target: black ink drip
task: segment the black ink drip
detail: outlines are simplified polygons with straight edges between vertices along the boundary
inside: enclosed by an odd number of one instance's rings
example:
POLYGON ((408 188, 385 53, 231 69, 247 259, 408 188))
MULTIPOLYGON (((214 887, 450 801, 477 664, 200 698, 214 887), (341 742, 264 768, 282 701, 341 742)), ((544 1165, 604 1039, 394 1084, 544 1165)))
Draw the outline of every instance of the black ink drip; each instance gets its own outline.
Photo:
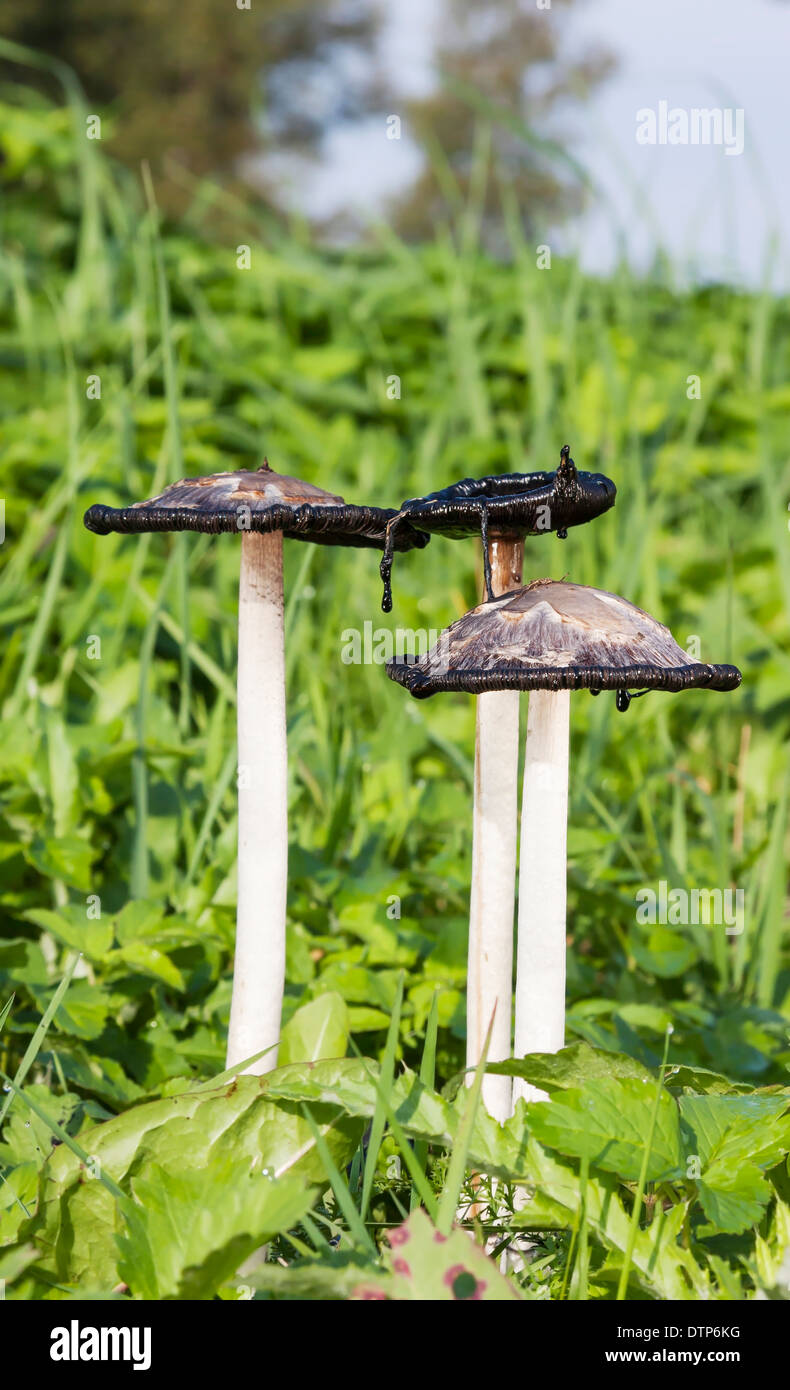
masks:
POLYGON ((616 694, 616 707, 619 712, 623 713, 627 711, 632 700, 643 696, 650 692, 646 689, 643 690, 630 692, 626 690, 618 690, 616 694))
POLYGON ((383 554, 379 569, 384 588, 381 606, 383 612, 388 613, 392 608, 392 598, 391 575, 394 557, 394 526, 399 518, 395 518, 387 524, 383 554))

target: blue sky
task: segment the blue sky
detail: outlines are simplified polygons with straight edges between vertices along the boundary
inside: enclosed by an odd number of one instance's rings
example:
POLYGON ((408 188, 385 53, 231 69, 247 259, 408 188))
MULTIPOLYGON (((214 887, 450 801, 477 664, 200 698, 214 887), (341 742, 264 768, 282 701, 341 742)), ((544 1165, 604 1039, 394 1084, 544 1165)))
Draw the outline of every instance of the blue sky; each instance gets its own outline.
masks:
MULTIPOLYGON (((759 284, 771 239, 778 241, 773 283, 790 284, 790 149, 790 6, 777 0, 591 0, 568 22, 574 45, 597 36, 619 56, 620 71, 594 98, 587 130, 574 149, 609 198, 616 226, 626 226, 630 254, 637 263, 648 261, 658 239, 682 265, 693 265, 701 277, 719 274, 759 284), (744 153, 729 158, 720 147, 638 146, 635 137, 635 112, 643 107, 656 107, 662 98, 679 107, 742 107, 744 114, 744 153)), ((612 217, 601 202, 570 232, 587 264, 604 269, 613 256, 612 217)))

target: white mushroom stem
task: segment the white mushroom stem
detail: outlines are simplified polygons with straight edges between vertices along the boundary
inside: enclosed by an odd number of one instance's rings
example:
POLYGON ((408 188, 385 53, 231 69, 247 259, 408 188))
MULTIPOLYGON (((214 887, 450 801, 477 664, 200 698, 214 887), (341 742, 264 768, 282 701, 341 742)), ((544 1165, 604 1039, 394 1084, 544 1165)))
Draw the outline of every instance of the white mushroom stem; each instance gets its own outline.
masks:
MULTIPOLYGON (((513 944, 517 842, 519 724, 519 691, 487 692, 477 697, 472 869, 467 986, 467 1068, 474 1068, 479 1063, 492 1015, 494 1019, 488 1056, 489 1061, 507 1060, 511 1055, 513 944)), ((523 560, 523 541, 492 537, 489 548, 494 596, 498 596, 520 585, 523 560)), ((481 1096, 489 1113, 501 1122, 511 1114, 511 1078, 503 1076, 485 1075, 481 1096)))
MULTIPOLYGON (((534 1052, 554 1053, 564 1046, 565 1008, 567 836, 570 691, 531 691, 529 698, 528 719, 522 805, 514 1052, 517 1059, 534 1052)), ((514 1103, 520 1096, 528 1100, 546 1099, 544 1092, 517 1078, 513 1087, 514 1103)))
POLYGON ((235 958, 227 1057, 229 1069, 265 1048, 272 1049, 245 1070, 259 1075, 276 1067, 285 973, 288 832, 282 533, 244 533, 242 537, 239 611, 238 688, 238 886, 235 958))

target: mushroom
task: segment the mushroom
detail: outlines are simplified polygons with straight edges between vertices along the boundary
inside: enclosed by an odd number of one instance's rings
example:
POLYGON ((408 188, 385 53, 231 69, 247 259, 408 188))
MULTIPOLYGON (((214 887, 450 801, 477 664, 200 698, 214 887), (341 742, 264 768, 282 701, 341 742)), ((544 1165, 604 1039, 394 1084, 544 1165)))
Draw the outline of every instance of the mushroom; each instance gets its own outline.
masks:
MULTIPOLYGON (((441 691, 530 691, 522 808, 514 1055, 557 1051, 564 1045, 566 925, 566 860, 570 691, 580 689, 617 691, 617 708, 625 712, 632 699, 653 690, 678 691, 696 687, 723 691, 736 689, 742 677, 737 667, 691 662, 664 625, 620 596, 576 584, 540 579, 500 598, 480 604, 449 627, 432 650, 417 661, 392 661, 386 673, 420 699, 441 691)), ((536 1099, 543 1094, 517 1080, 513 1095, 536 1099)))
POLYGON ((410 523, 424 532, 437 533, 456 538, 479 532, 482 540, 484 573, 487 599, 494 599, 492 566, 488 542, 488 536, 523 540, 524 535, 555 531, 560 539, 566 538, 568 528, 595 519, 614 505, 616 494, 615 484, 605 475, 579 471, 570 456, 570 446, 564 445, 560 452, 560 463, 554 472, 494 475, 478 479, 469 478, 427 496, 406 501, 386 526, 386 538, 380 571, 384 587, 382 609, 388 613, 392 606, 391 576, 396 539, 401 527, 410 523))
MULTIPOLYGON (((474 1068, 481 1057, 490 1023, 492 1028, 488 1055, 492 1061, 510 1057, 513 936, 517 847, 519 712, 518 692, 503 691, 481 695, 477 702, 474 783, 473 838, 467 983, 467 1067, 474 1068)), ((383 609, 389 611, 392 605, 391 578, 394 545, 401 526, 412 522, 424 530, 455 538, 480 532, 487 599, 508 593, 521 584, 525 535, 554 531, 564 539, 568 528, 593 519, 613 506, 617 489, 608 477, 578 471, 565 444, 557 471, 501 475, 465 480, 423 498, 408 500, 388 525, 386 545, 380 568, 384 584, 383 609)), ((486 1075, 482 1095, 489 1112, 502 1121, 511 1110, 511 1082, 509 1077, 486 1075)))
MULTIPOLYGON (((266 459, 260 469, 227 472, 177 481, 157 497, 119 509, 95 504, 84 514, 85 527, 98 534, 166 531, 241 532, 237 722, 239 775, 238 804, 238 894, 234 972, 227 1055, 229 1069, 267 1048, 266 1054, 245 1070, 258 1075, 276 1066, 284 983, 288 837, 282 537, 333 545, 382 548, 393 510, 349 505, 339 496, 271 469, 266 459)), ((424 546, 429 538, 410 527, 398 533, 398 549, 424 546)))

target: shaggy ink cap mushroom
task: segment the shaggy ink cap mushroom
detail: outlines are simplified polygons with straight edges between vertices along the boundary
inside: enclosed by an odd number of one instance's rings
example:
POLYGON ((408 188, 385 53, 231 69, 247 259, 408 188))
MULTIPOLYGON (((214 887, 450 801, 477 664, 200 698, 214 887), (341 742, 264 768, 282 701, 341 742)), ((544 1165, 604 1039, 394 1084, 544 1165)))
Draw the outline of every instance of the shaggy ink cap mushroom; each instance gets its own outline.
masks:
MULTIPOLYGON (((510 1057, 513 924, 517 851, 519 704, 517 691, 485 692, 477 702, 467 990, 466 1059, 470 1077, 486 1048, 489 1062, 510 1057)), ((582 524, 610 509, 617 493, 613 481, 600 474, 579 473, 565 445, 555 472, 534 472, 465 479, 441 491, 405 502, 387 529, 387 541, 380 568, 384 589, 382 608, 386 612, 392 608, 391 571, 399 527, 410 522, 424 530, 452 537, 481 534, 486 599, 490 600, 521 587, 525 535, 555 530, 564 539, 570 526, 582 524)), ((483 1078, 483 1102, 494 1117, 503 1120, 511 1113, 511 1079, 488 1074, 483 1078)))
POLYGON ((625 709, 633 696, 627 687, 675 692, 695 687, 723 691, 736 689, 742 676, 737 666, 689 662, 688 655, 675 641, 667 627, 625 599, 607 592, 571 583, 540 579, 499 598, 484 602, 448 627, 432 650, 418 660, 407 657, 387 663, 387 674, 420 699, 441 691, 548 690, 618 691, 618 709, 625 709))
MULTIPOLYGON (((691 662, 665 626, 626 600, 605 591, 543 579, 482 604, 451 625, 428 654, 420 659, 389 662, 386 673, 420 699, 441 691, 530 691, 522 799, 514 1037, 514 1057, 557 1052, 565 1042, 566 911, 570 693, 577 689, 616 689, 619 709, 628 707, 630 685, 674 691, 696 687, 729 691, 740 685, 741 673, 735 666, 691 662)), ((546 1099, 544 1093, 515 1077, 513 1098, 546 1099)))
MULTIPOLYGON (((85 527, 96 533, 180 532, 235 533, 241 537, 238 639, 237 712, 238 736, 238 874, 236 943, 226 1066, 261 1073, 276 1066, 285 975, 288 840, 287 799, 288 784, 284 646, 283 537, 327 545, 382 548, 393 509, 351 506, 339 496, 273 470, 266 461, 258 471, 239 470, 175 482, 157 497, 124 508, 94 505, 85 513, 85 527)), ((408 525, 398 530, 398 549, 425 546, 429 537, 408 525)))
POLYGON ((391 577, 393 554, 401 526, 412 523, 423 531, 458 538, 473 533, 481 534, 487 598, 493 598, 488 542, 489 535, 521 540, 525 535, 553 531, 564 540, 569 528, 592 520, 612 507, 616 497, 616 485, 604 474, 579 471, 570 456, 570 446, 564 445, 560 454, 560 463, 554 472, 509 473, 476 479, 468 478, 432 494, 404 502, 399 512, 387 525, 387 537, 380 569, 384 587, 382 610, 388 612, 392 608, 391 577))
MULTIPOLYGON (((84 525, 96 534, 192 531, 210 533, 250 531, 260 533, 279 531, 286 537, 320 544, 383 548, 388 522, 397 516, 396 510, 347 504, 342 497, 287 475, 279 474, 265 461, 258 470, 240 470, 184 479, 169 486, 161 495, 119 509, 96 503, 84 515, 84 525)), ((399 528, 395 543, 399 550, 424 547, 430 538, 407 524, 399 528)))

